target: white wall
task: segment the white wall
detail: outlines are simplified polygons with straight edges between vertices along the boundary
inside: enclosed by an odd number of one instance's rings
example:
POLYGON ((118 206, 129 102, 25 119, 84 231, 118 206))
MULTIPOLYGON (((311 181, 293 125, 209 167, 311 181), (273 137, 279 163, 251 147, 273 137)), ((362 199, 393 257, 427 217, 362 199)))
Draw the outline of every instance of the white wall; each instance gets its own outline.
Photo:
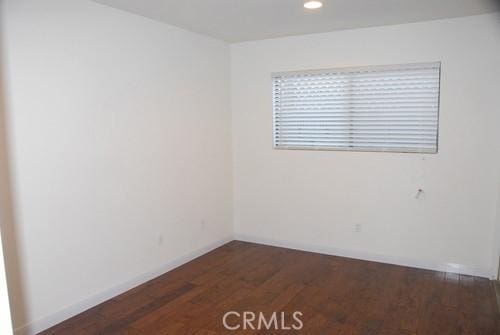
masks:
MULTIPOLYGON (((496 253, 494 253, 494 257, 493 262, 494 262, 498 263, 500 259, 500 187, 499 185, 499 189, 497 199, 497 207, 496 228, 496 236, 495 234, 496 240, 496 253)), ((500 280, 500 269, 497 269, 497 273, 493 276, 498 280, 500 280)))
POLYGON ((3 248, 1 238, 0 240, 0 333, 4 335, 10 335, 13 333, 8 292, 6 271, 5 270, 5 264, 4 259, 3 248))
POLYGON ((500 16, 493 14, 456 19, 363 29, 250 42, 232 45, 232 80, 234 208, 235 233, 241 238, 360 257, 491 276, 496 271, 492 256, 495 240, 494 233, 499 157, 493 153, 498 142, 500 70, 500 16), (352 66, 424 62, 442 61, 439 155, 322 151, 324 152, 272 150, 271 72, 352 66), (426 192, 419 201, 414 197, 420 187, 426 192), (361 224, 361 232, 355 233, 355 224, 361 224))
MULTIPOLYGON (((499 177, 497 183, 497 190, 498 188, 497 197, 497 202, 496 225, 496 234, 494 235, 496 239, 496 247, 493 251, 493 260, 494 264, 497 264, 497 268, 500 260, 500 167, 499 170, 499 177)), ((494 278, 500 281, 500 268, 498 268, 496 273, 494 273, 494 278)), ((500 149, 497 154, 499 158, 500 156, 500 149)), ((498 142, 499 150, 500 148, 500 139, 498 142)), ((500 132, 499 135, 500 137, 500 132)))
POLYGON ((225 43, 88 1, 76 0, 5 0, 3 4, 3 54, 9 158, 11 163, 12 193, 16 234, 5 239, 15 239, 20 257, 20 272, 23 297, 13 296, 15 327, 35 321, 35 329, 57 321, 59 311, 66 308, 74 312, 95 300, 85 300, 91 297, 105 297, 107 290, 125 289, 137 277, 187 257, 227 239, 232 235, 231 190, 231 122, 229 90, 229 47, 225 43))

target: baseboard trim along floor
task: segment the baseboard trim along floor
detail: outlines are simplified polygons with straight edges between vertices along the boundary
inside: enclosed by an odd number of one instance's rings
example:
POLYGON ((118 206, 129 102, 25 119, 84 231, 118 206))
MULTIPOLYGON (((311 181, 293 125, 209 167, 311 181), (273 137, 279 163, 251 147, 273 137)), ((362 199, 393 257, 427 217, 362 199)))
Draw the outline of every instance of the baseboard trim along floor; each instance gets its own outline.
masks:
POLYGON ((491 269, 480 269, 457 264, 428 262, 424 261, 410 260, 391 256, 374 254, 358 251, 346 250, 328 246, 307 245, 290 241, 286 241, 262 238, 254 236, 236 234, 235 236, 225 238, 170 262, 157 269, 136 277, 123 283, 101 292, 89 298, 74 304, 42 319, 37 320, 26 325, 15 329, 15 335, 32 335, 49 328, 86 310, 159 276, 180 266, 217 248, 233 240, 260 244, 336 256, 416 268, 488 278, 493 278, 491 269))
POLYGON ((497 335, 500 323, 493 283, 485 278, 406 267, 239 241, 232 241, 190 262, 46 330, 38 335, 113 334, 147 335, 154 334, 228 334, 232 333, 315 334, 385 334, 389 335, 418 334, 466 334, 497 335), (248 324, 244 319, 250 315, 250 328, 245 328, 248 324))
POLYGON ((159 276, 209 252, 233 240, 231 236, 224 238, 169 262, 160 267, 96 294, 84 300, 71 305, 43 318, 29 323, 14 330, 14 335, 34 335, 82 312, 101 303, 125 292, 133 288, 159 276))
POLYGON ((423 260, 416 260, 393 256, 372 253, 361 251, 343 249, 330 246, 306 244, 290 241, 271 239, 248 235, 240 234, 235 234, 235 240, 293 249, 318 253, 335 256, 339 256, 356 259, 383 263, 425 269, 430 270, 468 275, 492 279, 497 278, 494 269, 478 268, 460 264, 450 263, 441 263, 423 260))

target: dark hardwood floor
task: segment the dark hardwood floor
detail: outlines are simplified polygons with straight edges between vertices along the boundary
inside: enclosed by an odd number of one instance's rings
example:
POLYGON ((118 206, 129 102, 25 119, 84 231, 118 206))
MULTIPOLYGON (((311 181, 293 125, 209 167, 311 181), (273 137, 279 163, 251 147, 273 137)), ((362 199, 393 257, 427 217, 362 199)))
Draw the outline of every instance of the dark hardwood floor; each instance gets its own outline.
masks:
MULTIPOLYGON (((383 264, 234 241, 153 280, 112 299, 56 326, 42 333, 79 335, 102 334, 158 335, 265 334, 402 335, 450 335, 465 334, 488 335, 499 334, 499 318, 493 286, 488 279, 383 264), (225 330, 222 320, 227 311, 262 313, 268 320, 274 311, 285 314, 284 326, 293 325, 292 313, 296 311, 303 313, 300 318, 304 325, 302 330, 225 330)), ((241 318, 234 314, 229 318, 231 327, 240 324, 241 318)))

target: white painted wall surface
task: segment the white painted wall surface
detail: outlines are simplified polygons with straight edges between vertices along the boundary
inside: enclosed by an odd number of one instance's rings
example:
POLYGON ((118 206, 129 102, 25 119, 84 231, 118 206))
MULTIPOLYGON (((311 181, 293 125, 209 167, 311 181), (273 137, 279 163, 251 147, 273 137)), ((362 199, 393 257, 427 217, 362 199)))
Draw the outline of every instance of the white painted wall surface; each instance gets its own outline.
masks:
POLYGON ((20 255, 23 301, 13 296, 15 327, 34 322, 35 328, 59 320, 49 317, 62 310, 77 312, 82 301, 110 289, 114 292, 126 282, 230 238, 232 234, 231 193, 231 122, 229 90, 229 47, 225 43, 88 1, 74 0, 4 0, 2 18, 4 72, 6 83, 6 112, 12 179, 14 217, 17 235, 7 238, 15 238, 20 255))
POLYGON ((464 18, 266 40, 232 45, 232 90, 234 189, 234 222, 236 235, 246 239, 336 252, 344 254, 437 268, 453 268, 455 262, 465 272, 487 275, 494 273, 496 265, 492 260, 492 251, 496 242, 494 235, 499 157, 494 154, 500 120, 500 16, 491 14, 464 18), (271 73, 282 71, 421 62, 442 61, 439 155, 318 151, 298 151, 272 150, 271 73), (414 199, 419 187, 426 191, 420 200, 414 199), (355 224, 361 224, 361 232, 355 232, 355 224))
MULTIPOLYGON (((494 256, 493 260, 494 264, 497 264, 497 271, 494 275, 495 279, 499 280, 500 282, 500 268, 498 268, 498 264, 500 261, 500 176, 499 178, 498 185, 497 203, 497 207, 496 228, 496 249, 494 249, 494 256)), ((500 175, 500 170, 499 173, 500 175)))
POLYGON ((7 275, 6 277, 4 258, 2 243, 0 237, 0 333, 4 335, 10 335, 13 333, 11 316, 10 309, 8 290, 7 283, 7 275))

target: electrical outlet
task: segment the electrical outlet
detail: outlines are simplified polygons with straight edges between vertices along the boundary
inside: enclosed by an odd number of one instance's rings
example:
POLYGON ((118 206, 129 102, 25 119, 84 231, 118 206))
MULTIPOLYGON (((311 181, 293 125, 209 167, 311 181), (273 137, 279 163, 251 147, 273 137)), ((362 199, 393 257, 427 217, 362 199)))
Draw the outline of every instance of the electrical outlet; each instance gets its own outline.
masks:
POLYGON ((354 229, 356 233, 360 233, 362 230, 362 225, 360 224, 355 224, 354 229))
POLYGON ((200 223, 202 229, 205 229, 206 227, 206 223, 205 219, 202 219, 200 223))
POLYGON ((163 235, 161 234, 159 235, 158 236, 158 241, 157 239, 158 246, 162 246, 163 244, 163 235))

